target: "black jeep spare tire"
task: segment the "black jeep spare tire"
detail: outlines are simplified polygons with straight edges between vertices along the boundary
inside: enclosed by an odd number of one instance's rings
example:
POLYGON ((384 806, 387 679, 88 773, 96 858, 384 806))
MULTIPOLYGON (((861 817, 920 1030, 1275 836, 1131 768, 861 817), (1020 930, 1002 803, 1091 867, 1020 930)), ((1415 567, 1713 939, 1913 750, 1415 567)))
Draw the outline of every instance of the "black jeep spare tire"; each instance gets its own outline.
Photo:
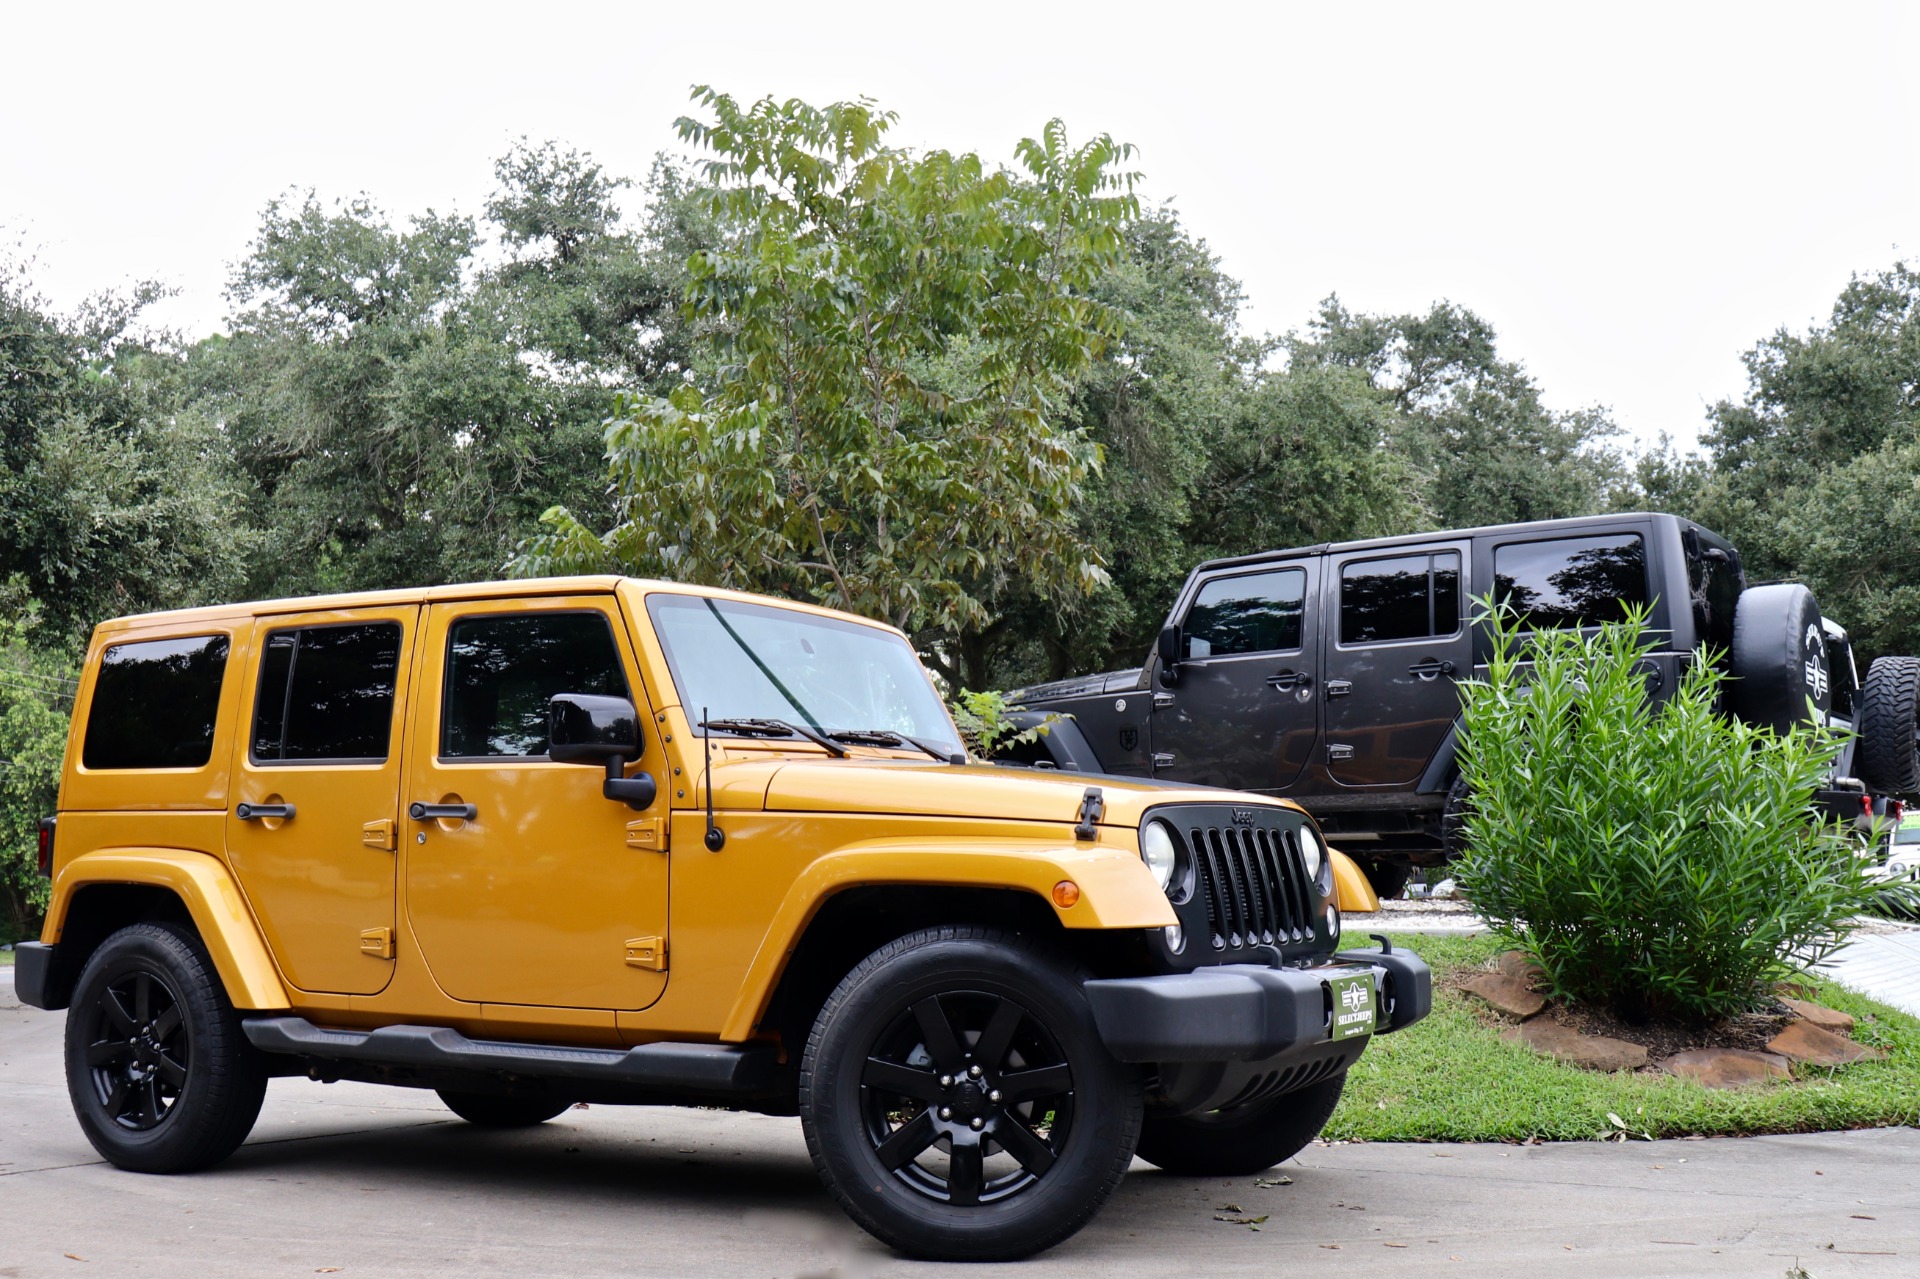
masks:
POLYGON ((1872 664, 1860 693, 1856 765, 1860 778, 1873 792, 1911 795, 1920 794, 1920 702, 1920 657, 1901 656, 1877 658, 1872 664))
POLYGON ((1800 584, 1780 583, 1751 587, 1740 594, 1735 611, 1727 698, 1728 708, 1746 723, 1782 732, 1809 723, 1809 700, 1819 721, 1824 723, 1832 703, 1832 681, 1820 611, 1811 590, 1800 584))

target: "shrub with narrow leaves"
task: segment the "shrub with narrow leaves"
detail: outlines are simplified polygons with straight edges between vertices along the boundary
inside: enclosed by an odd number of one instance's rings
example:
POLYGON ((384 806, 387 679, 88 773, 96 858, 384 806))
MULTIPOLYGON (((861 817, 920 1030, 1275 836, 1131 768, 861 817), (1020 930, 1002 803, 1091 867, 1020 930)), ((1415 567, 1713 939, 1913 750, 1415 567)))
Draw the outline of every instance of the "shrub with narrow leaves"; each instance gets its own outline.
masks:
POLYGON ((1459 882, 1492 926, 1538 958, 1559 995, 1609 1006, 1626 1015, 1709 1019, 1752 1009, 1787 966, 1831 951, 1875 891, 1843 828, 1822 822, 1810 805, 1838 744, 1830 732, 1812 726, 1781 735, 1739 722, 1718 709, 1725 674, 1711 659, 1692 662, 1670 698, 1656 705, 1648 696, 1644 613, 1592 633, 1553 630, 1522 636, 1512 613, 1498 610, 1487 621, 1495 641, 1486 679, 1463 684, 1462 766, 1469 785, 1468 850, 1455 868, 1459 882))

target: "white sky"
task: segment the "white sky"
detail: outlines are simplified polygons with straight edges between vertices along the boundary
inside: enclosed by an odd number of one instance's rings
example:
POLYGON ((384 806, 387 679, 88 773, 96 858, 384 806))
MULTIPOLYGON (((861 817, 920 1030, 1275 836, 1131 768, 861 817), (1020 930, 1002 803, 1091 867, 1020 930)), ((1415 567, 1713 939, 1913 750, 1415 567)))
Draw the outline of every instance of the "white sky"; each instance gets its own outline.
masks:
POLYGON ((1101 130, 1138 145, 1149 199, 1170 198, 1246 287, 1250 330, 1294 329, 1329 292, 1364 311, 1416 310, 1445 297, 1483 313, 1560 409, 1605 403, 1632 435, 1694 439, 1707 404, 1745 385, 1738 354, 1766 333, 1823 318, 1846 280, 1920 251, 1920 5, 1892 3, 1586 4, 955 4, 479 4, 119 5, 0 1, 0 232, 37 253, 36 284, 60 305, 143 276, 181 289, 154 317, 197 334, 219 325, 226 266, 242 255, 266 200, 294 186, 336 197, 366 191, 395 216, 431 207, 477 213, 492 186, 491 161, 521 134, 581 147, 618 172, 642 178, 698 81, 750 98, 769 93, 823 102, 866 93, 900 114, 899 141, 1010 158, 1014 141, 1059 115, 1076 139, 1101 130))

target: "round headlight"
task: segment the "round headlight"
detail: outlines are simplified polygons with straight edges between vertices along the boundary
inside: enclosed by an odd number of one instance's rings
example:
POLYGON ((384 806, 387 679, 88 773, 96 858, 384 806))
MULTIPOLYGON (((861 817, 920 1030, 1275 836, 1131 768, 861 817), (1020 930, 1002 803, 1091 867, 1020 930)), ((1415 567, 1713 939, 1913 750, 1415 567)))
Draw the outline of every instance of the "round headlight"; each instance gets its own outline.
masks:
POLYGON ((1300 844, 1306 872, 1310 880, 1318 880, 1325 857, 1323 847, 1311 826, 1303 826, 1300 832, 1300 844))
POLYGON ((1177 865, 1177 851, 1173 836, 1164 823, 1154 821, 1149 823, 1142 829, 1140 842, 1143 861, 1153 873, 1160 888, 1165 892, 1172 881, 1177 865))

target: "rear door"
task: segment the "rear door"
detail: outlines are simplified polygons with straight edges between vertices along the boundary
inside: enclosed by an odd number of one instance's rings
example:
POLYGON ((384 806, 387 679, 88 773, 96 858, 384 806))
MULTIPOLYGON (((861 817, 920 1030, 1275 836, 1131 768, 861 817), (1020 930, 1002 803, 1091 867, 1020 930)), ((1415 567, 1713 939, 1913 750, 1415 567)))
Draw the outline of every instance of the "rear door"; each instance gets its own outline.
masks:
POLYGON ((303 991, 373 995, 391 978, 395 900, 395 840, 405 701, 419 607, 405 605, 260 617, 247 669, 247 730, 237 733, 225 827, 228 857, 288 981, 303 991))
POLYGON ((1311 615, 1319 560, 1308 558, 1249 570, 1229 571, 1200 580, 1181 623, 1183 657, 1174 688, 1156 692, 1151 734, 1157 777, 1256 791, 1281 791, 1293 784, 1310 758, 1319 732, 1317 619, 1311 615))
POLYGON ((1453 725, 1460 707, 1455 679, 1469 677, 1473 669, 1472 643, 1465 612, 1470 595, 1466 574, 1470 542, 1464 539, 1410 549, 1355 552, 1328 557, 1324 593, 1330 617, 1325 693, 1327 768, 1334 781, 1345 787, 1402 786, 1417 780, 1453 725))

